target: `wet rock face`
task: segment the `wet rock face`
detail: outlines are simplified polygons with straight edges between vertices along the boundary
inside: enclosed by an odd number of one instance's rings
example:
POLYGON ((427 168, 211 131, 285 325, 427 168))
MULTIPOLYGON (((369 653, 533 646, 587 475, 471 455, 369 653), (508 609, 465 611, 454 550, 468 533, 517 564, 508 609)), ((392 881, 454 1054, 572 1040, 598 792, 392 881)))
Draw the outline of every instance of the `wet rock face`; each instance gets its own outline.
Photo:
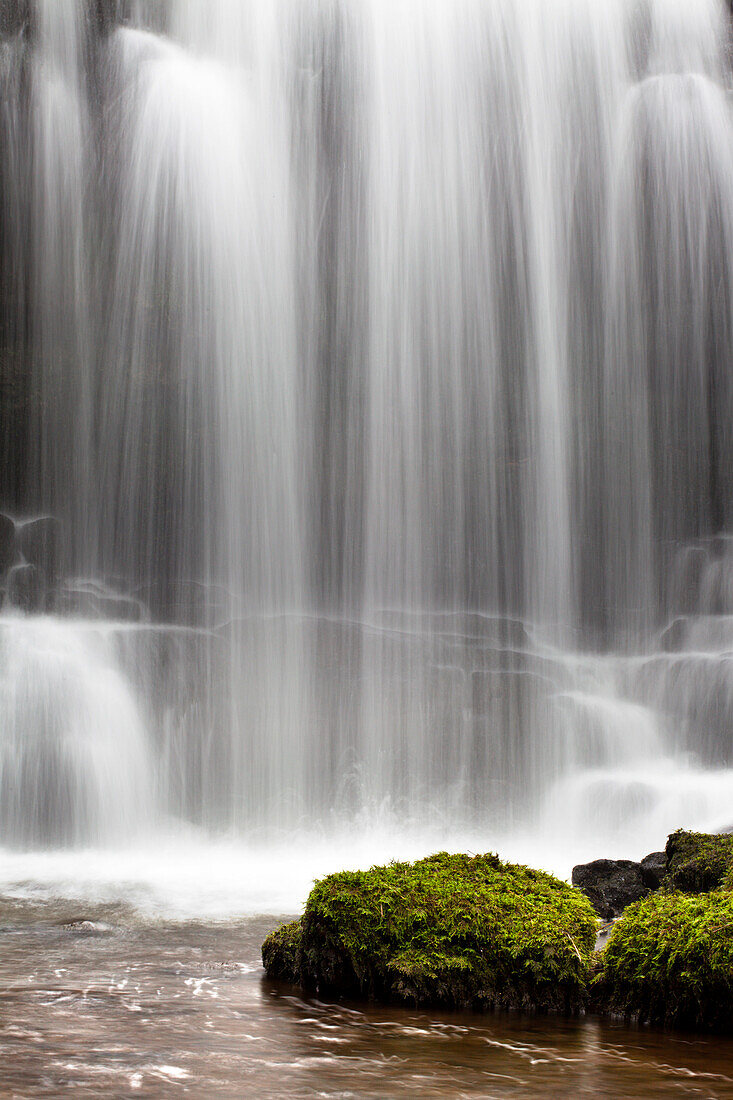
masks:
POLYGON ((46 586, 50 588, 56 587, 62 572, 62 526, 58 520, 50 516, 46 516, 24 522, 19 526, 18 539, 21 552, 25 561, 34 567, 42 577, 46 586))
POLYGON ((7 37, 19 33, 27 24, 30 18, 30 0, 0 0, 0 36, 7 37))
POLYGON ((628 905, 645 897, 650 893, 650 888, 646 883, 641 864, 634 861, 599 859, 587 864, 577 865, 572 871, 572 884, 584 892, 599 915, 605 920, 610 920, 620 915, 628 905))
MULTIPOLYGON (((0 38, 9 38, 25 32, 33 39, 37 33, 38 26, 37 11, 31 0, 0 0, 0 38)), ((131 5, 129 0, 86 0, 86 23, 91 37, 97 35, 103 37, 111 33, 119 23, 125 20, 129 15, 131 5)), ((53 0, 55 4, 62 0, 53 0)))
POLYGON ((17 551, 16 546, 16 531, 14 522, 6 515, 0 512, 0 579, 4 576, 15 560, 17 551))
POLYGON ((651 853, 643 858, 640 864, 641 874, 645 885, 652 891, 657 890, 661 885, 666 873, 667 863, 665 851, 651 853))
POLYGON ((46 592, 43 578, 34 565, 23 563, 14 566, 9 570, 6 587, 7 600, 10 607, 30 613, 39 613, 45 610, 46 592))
POLYGON ((62 523, 53 516, 43 516, 20 520, 15 520, 0 511, 0 598, 3 606, 36 613, 48 611, 55 607, 64 571, 64 533, 62 523))
POLYGON ((121 0, 94 0, 93 11, 96 21, 96 25, 98 30, 101 35, 109 34, 126 13, 126 8, 130 6, 121 0))

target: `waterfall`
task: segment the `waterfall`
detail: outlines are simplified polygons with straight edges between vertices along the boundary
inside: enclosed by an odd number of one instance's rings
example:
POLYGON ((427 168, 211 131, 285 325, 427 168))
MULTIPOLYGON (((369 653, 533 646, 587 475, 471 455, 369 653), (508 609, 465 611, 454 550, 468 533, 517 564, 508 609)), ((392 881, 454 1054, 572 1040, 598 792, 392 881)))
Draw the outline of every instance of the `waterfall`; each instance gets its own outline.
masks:
POLYGON ((724 0, 227 0, 5 0, 0 18, 0 847, 114 844, 171 823, 246 836, 369 823, 508 835, 532 829, 560 844, 583 833, 601 845, 658 846, 672 827, 730 825, 733 709, 733 154, 731 16, 724 0))
POLYGON ((84 843, 99 844, 131 838, 151 824, 153 813, 151 766, 144 725, 131 689, 115 665, 109 642, 95 627, 62 623, 52 617, 4 617, 0 622, 0 704, 4 721, 0 735, 0 824, 4 844, 40 847, 84 843))

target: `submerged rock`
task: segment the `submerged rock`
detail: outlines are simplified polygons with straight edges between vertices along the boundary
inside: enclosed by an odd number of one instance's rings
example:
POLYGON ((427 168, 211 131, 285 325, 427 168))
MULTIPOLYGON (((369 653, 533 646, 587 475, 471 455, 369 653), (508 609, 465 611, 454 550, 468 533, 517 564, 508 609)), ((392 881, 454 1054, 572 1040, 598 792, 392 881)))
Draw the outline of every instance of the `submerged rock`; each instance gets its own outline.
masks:
POLYGON ((273 932, 262 945, 263 962, 269 976, 299 984, 306 990, 415 1004, 477 1009, 508 1008, 573 1012, 583 1007, 586 999, 586 981, 596 937, 596 916, 584 895, 546 873, 502 862, 494 855, 467 856, 441 853, 413 864, 397 863, 363 872, 342 872, 317 882, 308 899, 303 919, 273 932))
POLYGON ((65 922, 62 927, 66 931, 72 934, 84 936, 102 936, 111 934, 114 930, 112 926, 104 922, 83 918, 76 920, 65 922))
POLYGON ((572 883, 588 897, 597 913, 607 921, 619 916, 628 905, 646 896, 650 889, 645 880, 641 864, 627 860, 598 859, 590 863, 574 866, 572 874, 572 883))
POLYGON ((607 921, 603 921, 599 926, 597 930, 595 949, 596 953, 602 952, 606 947, 618 917, 607 921))

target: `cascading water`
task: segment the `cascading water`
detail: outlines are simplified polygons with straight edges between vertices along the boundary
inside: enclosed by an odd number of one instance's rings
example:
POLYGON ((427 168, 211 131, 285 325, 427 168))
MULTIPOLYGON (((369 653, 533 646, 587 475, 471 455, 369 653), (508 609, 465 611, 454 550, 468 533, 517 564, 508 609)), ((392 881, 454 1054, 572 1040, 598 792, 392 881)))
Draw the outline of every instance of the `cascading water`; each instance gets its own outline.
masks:
POLYGON ((552 852, 642 854, 674 827, 732 824, 733 622, 733 142, 729 11, 721 0, 428 0, 162 0, 158 3, 10 0, 1 6, 0 515, 0 845, 37 847, 121 842, 174 821, 247 836, 317 830, 332 834, 357 821, 444 837, 541 835, 552 852))
POLYGON ((110 657, 111 642, 91 626, 64 624, 49 617, 4 617, 0 622, 2 737, 0 741, 0 824, 4 842, 13 845, 47 846, 119 842, 134 837, 152 823, 151 765, 144 726, 131 690, 110 657))

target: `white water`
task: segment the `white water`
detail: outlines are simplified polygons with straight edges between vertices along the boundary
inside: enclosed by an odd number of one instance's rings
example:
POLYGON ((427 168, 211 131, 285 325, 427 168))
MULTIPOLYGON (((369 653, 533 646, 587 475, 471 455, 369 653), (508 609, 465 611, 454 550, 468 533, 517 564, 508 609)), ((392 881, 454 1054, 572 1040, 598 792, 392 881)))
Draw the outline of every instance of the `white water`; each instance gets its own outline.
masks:
POLYGON ((4 842, 21 848, 119 842, 144 833, 153 822, 152 760, 145 727, 131 688, 116 665, 111 643, 91 627, 64 624, 53 618, 5 616, 0 622, 0 710, 4 719, 0 733, 0 825, 4 842))
POLYGON ((2 179, 0 297, 0 566, 4 595, 0 632, 0 763, 2 779, 0 884, 21 876, 93 891, 117 879, 179 910, 210 887, 212 912, 298 900, 317 871, 446 846, 494 847, 566 873, 577 857, 646 854, 675 827, 733 825, 733 553, 732 352, 733 162, 729 14, 722 0, 340 0, 212 0, 120 5, 120 23, 102 35, 84 0, 32 0, 32 26, 2 44, 2 179))

